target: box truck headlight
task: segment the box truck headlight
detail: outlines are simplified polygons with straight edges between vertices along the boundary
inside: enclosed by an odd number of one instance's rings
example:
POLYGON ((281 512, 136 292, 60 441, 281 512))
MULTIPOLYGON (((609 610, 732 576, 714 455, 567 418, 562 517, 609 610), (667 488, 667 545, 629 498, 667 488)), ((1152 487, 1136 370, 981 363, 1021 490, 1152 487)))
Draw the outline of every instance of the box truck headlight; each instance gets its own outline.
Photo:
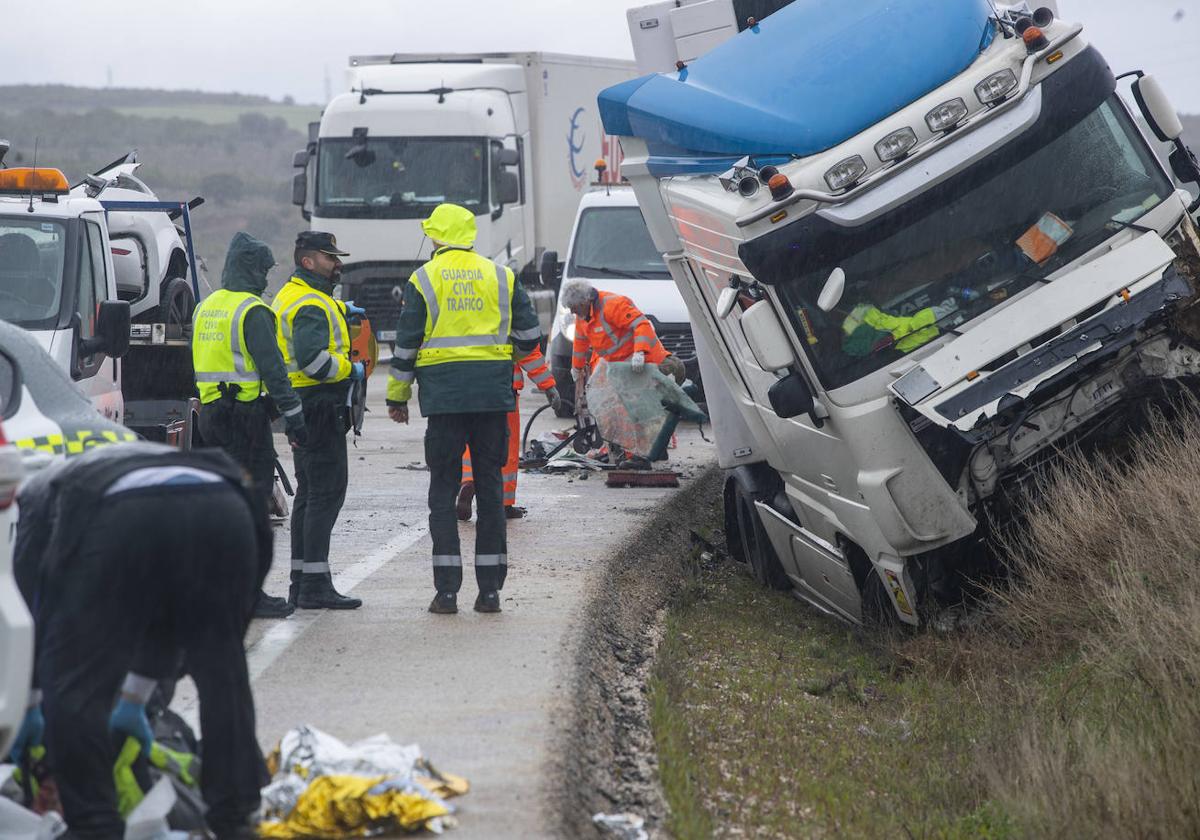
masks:
POLYGON ((917 144, 917 138, 915 133, 911 128, 905 127, 887 135, 873 146, 880 161, 886 163, 903 157, 917 144))
POLYGON ((974 88, 978 100, 985 105, 994 103, 1002 100, 1017 87, 1018 81, 1014 72, 1010 69, 1005 69, 988 76, 974 88))
POLYGON ((867 162, 858 154, 833 165, 825 175, 825 182, 834 193, 854 185, 858 179, 867 174, 867 162))
POLYGON ((967 103, 959 99, 952 99, 948 102, 944 102, 925 115, 925 122, 931 132, 948 131, 960 123, 967 114, 967 103))

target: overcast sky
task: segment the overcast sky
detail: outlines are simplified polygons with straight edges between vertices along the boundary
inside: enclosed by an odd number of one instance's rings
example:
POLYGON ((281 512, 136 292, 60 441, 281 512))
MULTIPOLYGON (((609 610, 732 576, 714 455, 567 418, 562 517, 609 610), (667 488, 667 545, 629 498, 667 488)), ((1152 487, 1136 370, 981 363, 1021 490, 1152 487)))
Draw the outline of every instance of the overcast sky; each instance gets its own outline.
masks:
MULTIPOLYGON (((0 84, 35 83, 135 87, 182 88, 293 96, 299 102, 324 103, 327 76, 335 94, 343 88, 347 55, 358 53, 541 50, 631 58, 624 9, 645 4, 631 0, 302 0, 196 0, 178 3, 159 0, 3 0, 0 18, 4 43, 0 84)), ((1180 111, 1200 113, 1200 0, 1058 0, 1063 17, 1085 23, 1087 37, 1105 53, 1117 73, 1138 67, 1157 74, 1180 111)))

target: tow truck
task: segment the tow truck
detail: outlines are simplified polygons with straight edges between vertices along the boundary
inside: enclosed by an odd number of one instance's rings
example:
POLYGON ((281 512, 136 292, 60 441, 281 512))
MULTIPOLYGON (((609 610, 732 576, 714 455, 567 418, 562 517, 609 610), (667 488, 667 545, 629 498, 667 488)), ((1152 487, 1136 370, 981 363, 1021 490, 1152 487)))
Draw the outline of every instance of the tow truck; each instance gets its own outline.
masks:
MULTIPOLYGON (((101 414, 146 438, 189 448, 197 440, 198 402, 195 398, 189 341, 191 312, 203 293, 191 236, 190 211, 201 201, 161 201, 132 174, 137 162, 126 156, 71 187, 61 170, 50 168, 0 168, 0 319, 25 328, 81 388, 101 414), (175 219, 183 221, 182 237, 175 228, 175 219)), ((0 140, 0 167, 9 145, 0 140)))

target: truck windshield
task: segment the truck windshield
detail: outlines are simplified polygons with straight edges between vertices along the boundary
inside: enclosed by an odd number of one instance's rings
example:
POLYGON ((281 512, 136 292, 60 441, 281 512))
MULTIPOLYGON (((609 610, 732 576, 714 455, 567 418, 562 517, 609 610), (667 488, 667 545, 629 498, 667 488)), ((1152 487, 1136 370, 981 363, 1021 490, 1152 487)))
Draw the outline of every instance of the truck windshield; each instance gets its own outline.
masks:
POLYGON ((1074 260, 1166 199, 1173 189, 1116 97, 1112 95, 1066 130, 1036 130, 903 205, 864 224, 849 228, 817 215, 798 221, 783 241, 770 234, 742 247, 743 260, 761 282, 776 285, 825 385, 832 389, 859 379, 984 313, 1074 260), (815 305, 822 288, 836 266, 845 272, 845 291, 838 305, 826 314, 815 305))
POLYGON ((57 326, 63 286, 63 273, 66 250, 66 226, 61 222, 17 216, 0 216, 0 319, 30 329, 48 329, 57 326))
POLYGON ((661 255, 654 246, 640 209, 633 207, 597 207, 584 210, 579 220, 568 272, 570 276, 589 278, 616 277, 652 279, 669 279, 670 275, 661 255))
POLYGON ((322 216, 348 218, 425 218, 436 205, 445 202, 459 204, 479 214, 488 208, 486 139, 480 138, 370 138, 321 139, 317 175, 317 204, 322 216))

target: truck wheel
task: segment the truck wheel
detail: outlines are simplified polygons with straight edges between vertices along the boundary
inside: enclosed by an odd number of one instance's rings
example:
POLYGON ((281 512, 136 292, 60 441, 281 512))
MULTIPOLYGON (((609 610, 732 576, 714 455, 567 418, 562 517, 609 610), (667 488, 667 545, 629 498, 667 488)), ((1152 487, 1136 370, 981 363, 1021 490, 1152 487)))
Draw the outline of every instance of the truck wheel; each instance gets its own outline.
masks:
POLYGON ((792 588, 792 583, 785 573, 776 553, 763 527, 751 494, 737 483, 734 498, 738 538, 741 555, 748 562, 754 578, 762 585, 770 589, 785 591, 792 588))

